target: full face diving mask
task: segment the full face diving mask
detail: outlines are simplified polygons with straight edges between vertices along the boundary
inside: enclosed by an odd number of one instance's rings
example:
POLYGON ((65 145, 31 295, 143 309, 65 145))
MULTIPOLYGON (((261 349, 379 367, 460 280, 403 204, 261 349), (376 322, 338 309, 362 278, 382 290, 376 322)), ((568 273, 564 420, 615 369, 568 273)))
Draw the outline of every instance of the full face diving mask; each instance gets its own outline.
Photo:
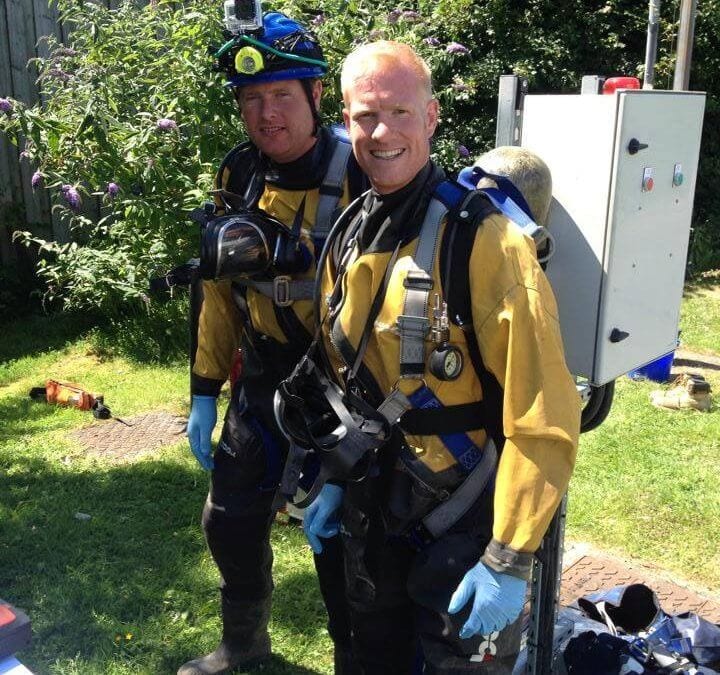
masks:
POLYGON ((296 221, 291 229, 260 209, 242 211, 210 220, 203 229, 199 270, 203 279, 224 279, 239 276, 269 276, 304 273, 309 269, 313 259, 310 251, 300 239, 300 223, 296 221))

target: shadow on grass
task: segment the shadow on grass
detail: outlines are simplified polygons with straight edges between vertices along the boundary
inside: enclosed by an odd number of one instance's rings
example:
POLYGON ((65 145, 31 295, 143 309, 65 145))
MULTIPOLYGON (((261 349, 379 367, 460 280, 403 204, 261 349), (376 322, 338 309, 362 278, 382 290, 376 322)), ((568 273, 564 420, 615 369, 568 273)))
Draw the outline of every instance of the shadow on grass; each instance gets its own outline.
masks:
MULTIPOLYGON (((78 665, 86 673, 175 673, 180 663, 206 650, 208 638, 214 640, 219 636, 217 574, 206 554, 199 519, 207 488, 206 476, 187 466, 169 461, 144 461, 133 464, 80 468, 31 457, 17 458, 0 455, 3 467, 0 474, 0 596, 27 611, 33 623, 34 643, 20 655, 37 674, 73 672, 78 665)), ((294 589, 284 589, 276 595, 276 620, 294 630, 303 621, 292 606, 294 589)), ((268 673, 314 673, 277 658, 268 673)), ((325 617, 313 615, 304 619, 321 626, 325 617)))
POLYGON ((690 280, 686 282, 683 294, 685 298, 690 297, 707 296, 708 294, 715 295, 720 298, 720 270, 704 272, 695 276, 690 280))
POLYGON ((59 351, 82 338, 91 336, 88 346, 102 359, 121 356, 137 363, 151 363, 184 362, 187 358, 189 346, 188 313, 188 300, 184 297, 164 304, 154 303, 149 309, 127 308, 123 310, 123 315, 115 318, 102 317, 91 313, 73 313, 35 314, 17 318, 4 324, 2 338, 0 342, 0 363, 55 350, 59 351))
MULTIPOLYGON (((34 432, 43 431, 50 431, 68 426, 66 415, 54 405, 50 405, 43 401, 35 401, 28 397, 8 396, 0 400, 0 419, 3 423, 0 427, 0 443, 34 432)), ((92 416, 90 412, 84 414, 92 416)))
POLYGON ((13 360, 43 352, 54 350, 60 350, 70 343, 87 334, 90 329, 97 323, 97 318, 89 314, 63 313, 55 314, 34 314, 4 323, 0 343, 0 362, 13 360))
POLYGON ((314 567, 311 571, 295 574, 284 579, 276 587, 273 598, 273 615, 274 619, 296 634, 310 636, 327 625, 327 617, 323 605, 317 601, 319 589, 314 567), (316 594, 308 595, 308 588, 316 589, 316 594))

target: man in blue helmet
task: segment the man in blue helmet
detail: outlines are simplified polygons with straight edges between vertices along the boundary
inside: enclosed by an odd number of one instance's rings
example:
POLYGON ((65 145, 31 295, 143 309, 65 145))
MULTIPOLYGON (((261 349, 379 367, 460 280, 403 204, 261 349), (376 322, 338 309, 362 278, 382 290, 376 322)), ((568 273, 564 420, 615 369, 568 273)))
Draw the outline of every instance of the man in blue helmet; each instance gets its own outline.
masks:
MULTIPOLYGON (((234 213, 266 213, 298 234, 295 245, 284 251, 277 245, 269 270, 263 276, 238 274, 232 278, 211 279, 204 275, 191 379, 192 405, 187 429, 191 448, 202 467, 211 472, 210 491, 202 514, 202 525, 212 555, 221 573, 222 639, 216 651, 182 665, 177 675, 207 675, 254 664, 270 655, 269 621, 272 589, 270 531, 274 513, 273 503, 287 447, 273 416, 272 396, 278 383, 287 376, 310 342, 312 282, 316 256, 338 211, 364 189, 364 179, 352 157, 348 143, 320 124, 318 112, 322 88, 320 78, 328 68, 314 35, 281 13, 267 12, 261 30, 233 36, 216 54, 221 69, 225 70, 250 140, 234 148, 223 161, 216 179, 216 217, 234 213), (211 435, 216 423, 217 399, 220 389, 239 360, 242 372, 234 383, 218 448, 212 453, 211 435)), ((330 633, 336 644, 336 672, 350 673, 348 624, 342 585, 342 556, 336 545, 315 558, 321 589, 328 608, 330 633)))

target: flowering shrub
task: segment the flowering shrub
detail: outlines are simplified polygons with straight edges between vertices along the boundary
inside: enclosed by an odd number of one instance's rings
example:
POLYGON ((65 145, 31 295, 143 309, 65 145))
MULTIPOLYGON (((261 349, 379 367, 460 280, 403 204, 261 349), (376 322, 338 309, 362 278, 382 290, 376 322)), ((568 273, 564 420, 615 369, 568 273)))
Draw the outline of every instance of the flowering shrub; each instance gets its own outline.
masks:
POLYGON ((97 308, 107 316, 145 303, 148 278, 197 253, 197 226, 187 223, 187 213, 207 198, 218 159, 243 138, 231 98, 211 69, 206 45, 219 39, 221 14, 216 0, 192 0, 182 4, 161 0, 140 8, 130 1, 111 11, 96 3, 58 0, 63 20, 74 24, 68 46, 49 41, 49 57, 38 61, 40 87, 46 105, 29 108, 17 101, 0 98, 0 126, 21 146, 23 159, 37 167, 31 178, 32 188, 49 190, 55 215, 66 220, 71 230, 71 243, 50 242, 22 233, 25 242, 41 248, 40 272, 48 284, 47 298, 61 297, 68 308, 97 308))
MULTIPOLYGON (((221 42, 221 0, 155 0, 143 8, 129 0, 113 11, 97 3, 57 0, 65 22, 75 23, 68 46, 49 41, 49 57, 37 61, 45 106, 30 108, 0 93, 0 127, 20 144, 22 160, 33 163, 32 188, 50 192, 56 213, 68 221, 72 235, 71 243, 49 242, 23 234, 24 240, 41 248, 40 272, 48 282, 48 298, 61 297, 68 308, 93 307, 110 316, 122 308, 143 307, 148 278, 198 253, 197 229, 186 222, 186 214, 204 200, 220 158, 244 137, 232 99, 211 67, 206 45, 221 42)), ((577 91, 583 73, 640 75, 644 54, 646 9, 632 0, 570 0, 561 7, 547 0, 516 2, 500 0, 317 0, 312 9, 296 0, 284 0, 271 5, 306 24, 318 35, 329 62, 322 113, 327 121, 339 122, 342 108, 339 80, 341 60, 358 43, 375 39, 397 39, 411 44, 430 64, 441 109, 440 125, 433 143, 433 156, 444 167, 457 170, 494 144, 498 76, 513 72, 529 78, 532 92, 577 91)), ((707 122, 702 160, 705 166, 698 185, 699 240, 718 253, 703 260, 720 262, 720 239, 716 226, 720 204, 712 182, 720 179, 718 125, 707 122)), ((716 84, 720 11, 699 9, 695 58, 697 84, 712 92, 716 84)), ((665 16, 655 80, 660 84, 671 76, 671 16, 665 16)), ((714 96, 708 104, 708 120, 717 121, 719 107, 714 96)))

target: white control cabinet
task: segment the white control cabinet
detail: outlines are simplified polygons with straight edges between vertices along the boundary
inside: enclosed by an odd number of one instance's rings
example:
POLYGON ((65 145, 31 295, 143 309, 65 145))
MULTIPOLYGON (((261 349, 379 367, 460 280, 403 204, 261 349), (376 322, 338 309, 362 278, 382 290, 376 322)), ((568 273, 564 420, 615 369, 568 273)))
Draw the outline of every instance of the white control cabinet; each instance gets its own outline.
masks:
POLYGON ((704 93, 651 90, 622 90, 613 95, 533 95, 525 96, 521 143, 544 159, 552 172, 554 197, 548 225, 556 239, 557 249, 546 270, 557 297, 568 365, 574 374, 587 377, 592 384, 602 385, 675 349, 694 196, 705 99, 704 93))

